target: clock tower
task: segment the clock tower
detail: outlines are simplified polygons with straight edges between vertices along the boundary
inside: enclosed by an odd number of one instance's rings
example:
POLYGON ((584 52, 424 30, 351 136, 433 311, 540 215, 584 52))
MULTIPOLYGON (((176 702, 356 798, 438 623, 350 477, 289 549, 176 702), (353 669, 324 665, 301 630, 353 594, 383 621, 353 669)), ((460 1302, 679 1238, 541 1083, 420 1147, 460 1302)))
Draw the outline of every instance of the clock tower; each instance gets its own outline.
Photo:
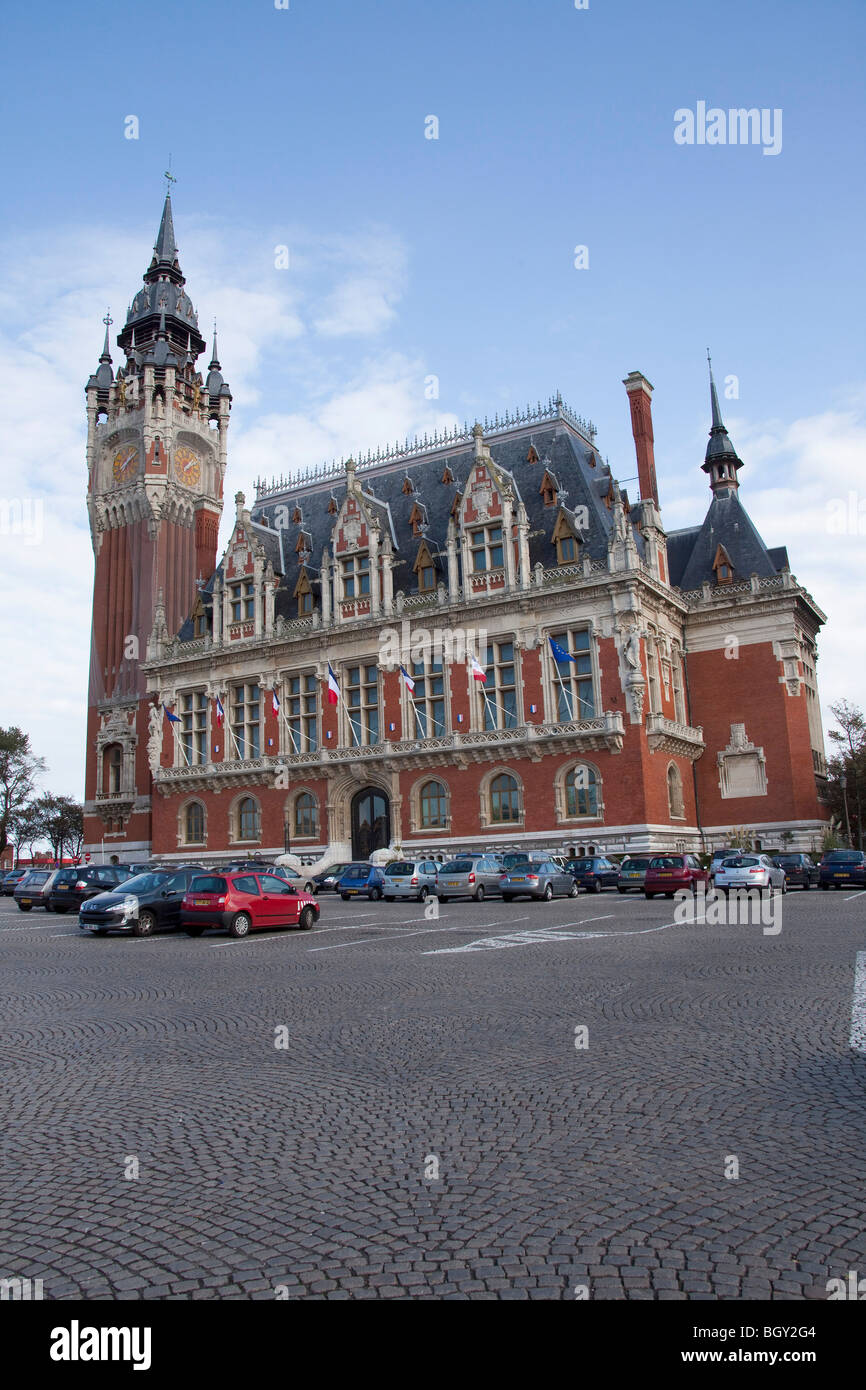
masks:
POLYGON ((113 853, 121 862, 148 858, 151 842, 151 779, 148 759, 151 707, 141 669, 158 604, 162 606, 167 633, 173 637, 193 608, 197 584, 214 573, 222 505, 231 392, 221 373, 214 330, 213 353, 206 376, 195 364, 206 348, 179 264, 170 196, 167 192, 153 255, 117 340, 122 359, 115 376, 109 344, 109 314, 98 368, 87 382, 87 501, 95 564, 88 707, 84 846, 97 862, 113 853))

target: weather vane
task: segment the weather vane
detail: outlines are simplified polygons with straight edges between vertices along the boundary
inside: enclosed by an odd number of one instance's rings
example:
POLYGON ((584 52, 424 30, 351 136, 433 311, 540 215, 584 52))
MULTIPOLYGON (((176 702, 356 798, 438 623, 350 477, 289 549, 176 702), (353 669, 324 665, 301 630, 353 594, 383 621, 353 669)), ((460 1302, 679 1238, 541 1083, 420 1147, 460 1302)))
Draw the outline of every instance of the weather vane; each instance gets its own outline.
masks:
POLYGON ((167 182, 166 191, 167 196, 170 192, 170 187, 172 183, 177 182, 177 178, 171 174, 171 161, 172 157, 170 153, 168 164, 169 165, 168 170, 165 171, 164 176, 167 182))
POLYGON ((102 321, 105 325, 107 330, 113 323, 113 320, 110 315, 110 309, 108 309, 102 321))

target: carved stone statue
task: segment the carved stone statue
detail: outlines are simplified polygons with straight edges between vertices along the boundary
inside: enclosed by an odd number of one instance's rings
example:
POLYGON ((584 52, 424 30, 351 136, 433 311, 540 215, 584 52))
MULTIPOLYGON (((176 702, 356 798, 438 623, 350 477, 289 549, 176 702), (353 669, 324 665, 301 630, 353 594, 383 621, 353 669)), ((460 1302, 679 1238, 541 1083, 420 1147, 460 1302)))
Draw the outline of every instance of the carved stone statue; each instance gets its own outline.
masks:
POLYGON ((161 705, 153 705, 149 714, 148 759, 151 775, 156 776, 160 766, 162 747, 162 724, 163 714, 161 705))
POLYGON ((640 635, 637 629, 631 628, 626 639, 623 646, 623 656, 628 666, 633 670, 638 670, 640 666, 640 635))

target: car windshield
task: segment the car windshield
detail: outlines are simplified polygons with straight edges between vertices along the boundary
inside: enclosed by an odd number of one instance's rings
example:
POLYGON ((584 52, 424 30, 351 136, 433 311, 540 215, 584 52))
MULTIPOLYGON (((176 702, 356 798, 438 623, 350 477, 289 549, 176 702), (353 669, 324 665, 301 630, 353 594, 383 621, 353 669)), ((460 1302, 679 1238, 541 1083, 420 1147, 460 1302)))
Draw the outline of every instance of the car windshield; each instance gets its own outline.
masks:
POLYGON ((622 862, 621 869, 629 871, 636 870, 644 870, 649 867, 649 859, 643 858, 637 858, 633 859, 628 859, 622 862))
POLYGON ((369 874, 370 868, 369 864, 351 864, 344 872, 343 877, 365 877, 369 874))
POLYGON ((825 862, 830 863, 856 863, 861 861, 862 855, 856 851, 835 851, 825 856, 825 862))
POLYGON ((167 872, 160 873, 156 872, 145 872, 123 880, 123 891, 133 893, 147 893, 155 891, 166 884, 172 875, 167 872))
POLYGON ((49 878, 49 871, 29 871, 21 882, 31 886, 43 883, 49 878))
POLYGON ((190 890, 191 894, 202 893, 226 894, 227 890, 226 880, 222 877, 216 876, 200 876, 193 879, 190 890))
POLYGON ((572 869, 585 870, 592 869, 594 860, 589 859, 578 859, 570 862, 570 866, 572 869))
POLYGON ((503 866, 508 869, 519 863, 527 861, 529 857, 528 853, 524 852, 505 853, 501 858, 503 866))
POLYGON ((797 854, 784 854, 775 856, 775 859, 778 864, 791 864, 796 865, 801 862, 801 856, 797 854))
POLYGON ((735 857, 730 857, 723 861, 723 867, 752 867, 759 864, 759 860, 754 857, 739 856, 735 857))
POLYGON ((402 861, 387 865, 386 874, 390 876, 398 875, 402 876, 414 874, 414 864, 410 862, 405 862, 402 861))
POLYGON ((443 866, 441 872, 457 874, 468 873, 472 871, 473 865, 472 860, 466 859, 459 859, 448 862, 443 866))
POLYGON ((682 858, 678 856, 657 856, 652 858, 649 867, 657 869, 666 869, 681 868, 683 864, 682 858))
POLYGON ((79 873, 78 869, 69 869, 60 871, 55 882, 56 885, 73 883, 78 879, 79 873))
POLYGON ((337 876, 343 873, 348 867, 348 865, 340 863, 332 866, 316 877, 326 877, 337 876))

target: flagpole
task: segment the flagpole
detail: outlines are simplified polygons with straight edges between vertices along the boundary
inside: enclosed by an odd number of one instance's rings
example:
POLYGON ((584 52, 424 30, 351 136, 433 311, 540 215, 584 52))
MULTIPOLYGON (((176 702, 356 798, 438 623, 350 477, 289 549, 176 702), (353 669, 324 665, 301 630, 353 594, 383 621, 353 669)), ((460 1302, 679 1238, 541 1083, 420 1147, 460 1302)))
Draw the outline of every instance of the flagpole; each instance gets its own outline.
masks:
POLYGON ((559 670, 559 665, 551 651, 551 656, 554 662, 555 673, 564 697, 569 720, 574 718, 571 696, 571 692, 566 689, 563 683, 562 676, 559 670))

